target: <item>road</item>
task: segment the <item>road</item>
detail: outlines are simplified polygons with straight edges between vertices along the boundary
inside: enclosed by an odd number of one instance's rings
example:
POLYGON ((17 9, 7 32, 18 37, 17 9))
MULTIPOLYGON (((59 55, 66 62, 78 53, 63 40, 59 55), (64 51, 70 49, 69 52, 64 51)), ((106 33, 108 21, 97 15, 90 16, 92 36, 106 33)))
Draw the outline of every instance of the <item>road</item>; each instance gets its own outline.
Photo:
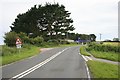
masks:
POLYGON ((76 46, 72 47, 68 47, 56 48, 42 52, 39 54, 33 57, 22 60, 2 67, 2 74, 3 72, 2 77, 5 78, 88 78, 88 75, 85 63, 85 61, 79 53, 80 53, 79 50, 80 46, 76 46))

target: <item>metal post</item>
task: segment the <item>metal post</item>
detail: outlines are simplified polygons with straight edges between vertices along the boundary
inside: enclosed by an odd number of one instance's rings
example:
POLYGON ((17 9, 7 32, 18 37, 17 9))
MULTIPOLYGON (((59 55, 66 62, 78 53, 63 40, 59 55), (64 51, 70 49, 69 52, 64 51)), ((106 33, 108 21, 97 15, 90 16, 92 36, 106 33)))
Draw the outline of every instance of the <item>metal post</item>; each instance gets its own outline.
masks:
POLYGON ((102 34, 100 32, 100 42, 101 40, 101 36, 102 34))
POLYGON ((54 4, 55 4, 55 0, 54 0, 54 4))

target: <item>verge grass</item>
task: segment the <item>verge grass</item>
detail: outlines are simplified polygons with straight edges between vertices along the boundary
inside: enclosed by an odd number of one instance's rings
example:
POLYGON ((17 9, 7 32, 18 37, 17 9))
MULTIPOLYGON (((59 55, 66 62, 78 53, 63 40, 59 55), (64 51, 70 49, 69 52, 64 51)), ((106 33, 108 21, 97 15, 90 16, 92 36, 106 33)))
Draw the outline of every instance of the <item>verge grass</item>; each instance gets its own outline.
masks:
POLYGON ((120 59, 117 57, 120 56, 120 54, 119 53, 111 52, 104 52, 92 50, 90 52, 94 57, 99 58, 110 60, 115 61, 119 61, 120 63, 120 59))
POLYGON ((108 63, 96 61, 88 61, 87 63, 90 71, 93 78, 118 78, 118 65, 116 65, 108 63))
POLYGON ((80 52, 81 54, 86 56, 90 56, 90 54, 86 51, 86 47, 85 46, 81 46, 80 48, 80 52))
MULTIPOLYGON (((11 53, 9 51, 5 51, 3 50, 4 55, 3 56, 0 56, 0 58, 2 58, 2 65, 8 64, 22 59, 33 56, 37 54, 40 52, 39 47, 37 47, 32 45, 28 45, 30 47, 24 48, 19 51, 14 48, 8 49, 9 50, 15 51, 16 53, 11 53), (13 49, 13 50, 12 49, 13 49), (17 51, 17 52, 16 51, 17 51), (9 53, 8 52, 9 52, 9 53)), ((7 48, 5 50, 7 50, 7 48)), ((4 48, 3 48, 4 49, 4 48)))

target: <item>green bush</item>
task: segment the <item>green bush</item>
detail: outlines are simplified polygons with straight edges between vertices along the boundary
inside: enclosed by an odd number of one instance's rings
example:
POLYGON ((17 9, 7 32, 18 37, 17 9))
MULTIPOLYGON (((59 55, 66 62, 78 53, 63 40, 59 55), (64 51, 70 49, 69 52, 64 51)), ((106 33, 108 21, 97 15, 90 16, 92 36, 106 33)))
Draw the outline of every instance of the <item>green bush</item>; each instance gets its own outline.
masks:
POLYGON ((26 33, 21 32, 17 34, 21 39, 23 43, 30 43, 30 39, 27 35, 26 33))
POLYGON ((9 32, 7 33, 6 33, 4 38, 5 40, 3 41, 7 44, 5 45, 11 46, 15 46, 16 44, 15 45, 16 41, 17 36, 18 38, 17 33, 13 32, 9 32))
POLYGON ((38 36, 32 39, 32 43, 38 46, 42 44, 40 43, 43 43, 44 39, 41 37, 38 36))

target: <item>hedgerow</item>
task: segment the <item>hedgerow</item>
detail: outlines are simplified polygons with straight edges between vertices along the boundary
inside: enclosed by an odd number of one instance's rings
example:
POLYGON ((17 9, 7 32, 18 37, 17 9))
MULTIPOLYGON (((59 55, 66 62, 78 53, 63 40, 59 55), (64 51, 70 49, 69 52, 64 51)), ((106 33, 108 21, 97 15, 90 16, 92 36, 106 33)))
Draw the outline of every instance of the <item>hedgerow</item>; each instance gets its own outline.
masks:
POLYGON ((92 50, 105 52, 109 52, 109 51, 117 53, 120 52, 120 45, 116 46, 108 45, 98 44, 94 43, 90 43, 88 46, 87 50, 89 51, 92 50))

